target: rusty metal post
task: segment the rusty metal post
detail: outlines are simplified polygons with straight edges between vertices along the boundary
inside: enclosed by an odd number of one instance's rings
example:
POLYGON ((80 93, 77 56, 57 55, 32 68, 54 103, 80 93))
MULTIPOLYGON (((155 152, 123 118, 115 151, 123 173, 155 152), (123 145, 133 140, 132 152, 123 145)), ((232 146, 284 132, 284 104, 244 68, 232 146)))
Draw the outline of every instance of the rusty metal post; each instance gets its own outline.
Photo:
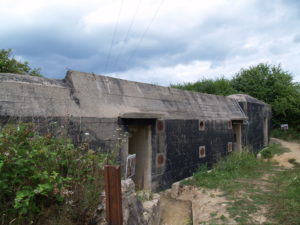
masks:
POLYGON ((106 208, 106 219, 108 223, 108 225, 122 225, 123 223, 122 210, 122 202, 121 181, 121 173, 120 166, 114 166, 106 165, 104 169, 105 188, 106 208))

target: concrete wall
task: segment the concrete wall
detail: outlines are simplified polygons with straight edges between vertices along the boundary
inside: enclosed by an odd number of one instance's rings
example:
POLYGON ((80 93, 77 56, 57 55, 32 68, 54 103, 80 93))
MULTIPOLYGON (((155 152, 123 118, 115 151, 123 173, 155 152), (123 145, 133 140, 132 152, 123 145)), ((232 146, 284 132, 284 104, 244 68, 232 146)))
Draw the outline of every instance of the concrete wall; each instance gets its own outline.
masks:
POLYGON ((236 95, 232 95, 228 97, 235 99, 239 102, 240 106, 245 113, 248 119, 244 121, 242 128, 242 145, 255 152, 268 144, 270 130, 271 128, 271 118, 272 114, 271 110, 271 106, 248 95, 243 95, 240 94, 236 95))
POLYGON ((58 80, 9 74, 0 74, 0 124, 13 123, 20 121, 29 121, 34 122, 42 133, 54 132, 59 136, 65 136, 71 138, 75 144, 87 143, 89 148, 104 152, 119 150, 118 155, 124 174, 124 169, 129 148, 128 141, 120 145, 120 135, 130 131, 130 126, 147 126, 150 131, 147 145, 152 147, 149 153, 151 165, 148 170, 152 191, 168 187, 174 182, 192 175, 202 163, 211 166, 221 157, 229 154, 234 136, 231 121, 242 121, 242 146, 248 146, 255 151, 264 146, 265 134, 264 118, 270 121, 271 111, 269 106, 249 96, 239 95, 225 97, 185 91, 153 85, 140 83, 73 71, 69 71, 64 80, 58 80), (200 149, 204 150, 205 154, 200 156, 200 149))
POLYGON ((228 143, 233 142, 233 130, 228 125, 228 120, 205 120, 205 130, 199 130, 199 120, 165 120, 166 127, 165 131, 166 135, 166 140, 165 164, 157 169, 155 174, 153 183, 156 187, 165 188, 170 186, 174 182, 190 176, 198 169, 201 164, 205 164, 210 167, 220 158, 228 154, 228 143), (205 157, 200 157, 199 152, 200 145, 205 148, 205 157))
POLYGON ((165 119, 191 119, 195 118, 212 119, 226 119, 245 118, 244 114, 240 109, 236 101, 225 97, 186 91, 165 87, 123 80, 102 76, 97 76, 92 74, 69 71, 65 79, 60 81, 43 78, 24 76, 9 74, 0 74, 0 115, 31 116, 48 116, 65 117, 66 115, 77 117, 114 118, 130 113, 147 113, 158 114, 165 119))

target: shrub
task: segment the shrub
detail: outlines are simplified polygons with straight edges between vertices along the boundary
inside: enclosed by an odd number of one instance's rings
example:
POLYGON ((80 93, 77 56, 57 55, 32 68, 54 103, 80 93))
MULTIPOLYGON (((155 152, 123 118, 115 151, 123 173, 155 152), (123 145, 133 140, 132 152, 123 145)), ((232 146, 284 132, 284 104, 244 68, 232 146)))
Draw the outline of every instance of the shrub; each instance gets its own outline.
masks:
POLYGON ((259 152, 261 153, 261 154, 264 159, 270 159, 274 156, 273 155, 270 149, 265 149, 259 152))
POLYGON ((13 125, 4 127, 0 131, 0 214, 3 221, 7 224, 14 219, 14 224, 25 224, 36 223, 39 216, 53 206, 69 207, 68 211, 71 219, 82 215, 82 211, 88 211, 90 208, 82 208, 83 204, 87 201, 87 194, 91 195, 100 196, 102 189, 102 175, 101 171, 107 156, 102 154, 97 154, 93 151, 85 148, 76 148, 68 140, 60 138, 56 138, 49 134, 42 136, 34 132, 33 125, 27 124, 21 124, 17 126, 13 125), (75 206, 78 212, 72 214, 75 206))

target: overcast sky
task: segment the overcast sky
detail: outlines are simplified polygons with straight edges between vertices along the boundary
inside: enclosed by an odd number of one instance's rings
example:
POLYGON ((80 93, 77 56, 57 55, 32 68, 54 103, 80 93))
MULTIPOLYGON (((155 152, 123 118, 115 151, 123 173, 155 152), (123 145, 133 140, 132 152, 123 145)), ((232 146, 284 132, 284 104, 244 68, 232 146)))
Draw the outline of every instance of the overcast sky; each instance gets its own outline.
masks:
POLYGON ((229 78, 241 69, 260 63, 281 64, 284 69, 292 73, 295 81, 300 81, 300 0, 213 0, 209 1, 205 0, 0 0, 0 48, 12 48, 16 58, 28 61, 32 67, 39 67, 45 76, 51 78, 64 78, 67 69, 89 72, 149 83, 164 85, 181 82, 192 82, 204 78, 213 78, 223 76, 229 78))

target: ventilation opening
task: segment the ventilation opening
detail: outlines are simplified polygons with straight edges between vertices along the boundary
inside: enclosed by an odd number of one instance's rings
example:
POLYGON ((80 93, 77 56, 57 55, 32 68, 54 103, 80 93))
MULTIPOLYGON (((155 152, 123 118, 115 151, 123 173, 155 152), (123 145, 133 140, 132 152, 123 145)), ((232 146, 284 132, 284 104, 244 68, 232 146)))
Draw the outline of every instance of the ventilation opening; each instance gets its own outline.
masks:
POLYGON ((205 121, 201 120, 200 122, 199 120, 199 130, 201 131, 205 130, 205 121))
POLYGON ((206 156, 205 146, 200 146, 199 149, 199 158, 205 158, 206 156))
POLYGON ((151 190, 151 154, 152 156, 151 147, 151 132, 150 125, 129 125, 129 133, 128 154, 136 154, 135 176, 134 174, 133 178, 136 185, 136 189, 139 190, 144 189, 151 190))
POLYGON ((161 153, 157 155, 156 160, 156 165, 158 168, 163 166, 165 163, 165 155, 162 153, 161 153))
POLYGON ((159 132, 163 132, 164 130, 164 121, 160 120, 157 120, 157 126, 156 124, 157 128, 158 133, 159 132))

